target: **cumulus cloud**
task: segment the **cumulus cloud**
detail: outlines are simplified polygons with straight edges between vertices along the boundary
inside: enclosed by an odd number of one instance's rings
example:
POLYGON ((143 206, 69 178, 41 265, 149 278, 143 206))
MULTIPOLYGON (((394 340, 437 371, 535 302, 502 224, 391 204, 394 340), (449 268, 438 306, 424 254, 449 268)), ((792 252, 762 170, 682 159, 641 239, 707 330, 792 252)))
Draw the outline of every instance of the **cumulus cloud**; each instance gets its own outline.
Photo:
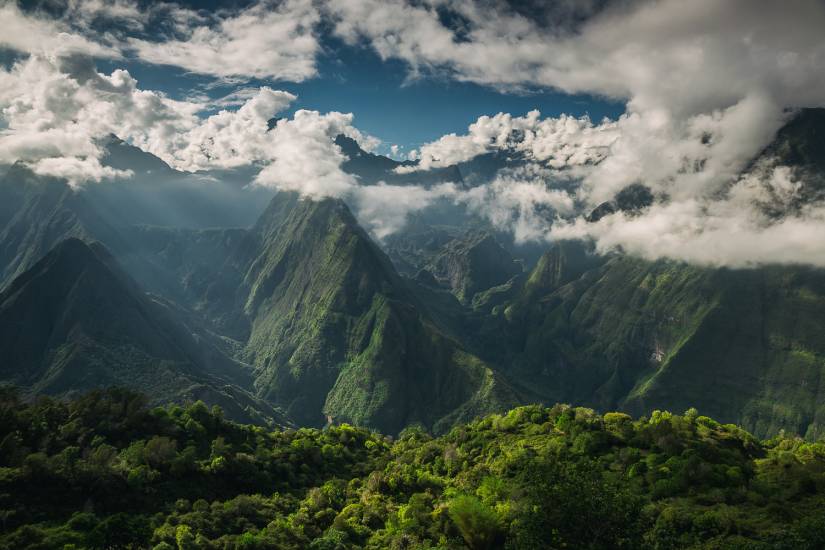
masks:
POLYGON ((14 2, 0 4, 0 20, 4 29, 0 36, 0 46, 29 54, 50 55, 54 56, 83 55, 105 58, 120 58, 120 50, 115 46, 107 45, 91 39, 73 30, 71 26, 64 22, 43 16, 24 14, 14 2))
POLYGON ((520 118, 504 114, 481 118, 462 135, 452 134, 421 147, 415 154, 420 164, 405 171, 443 166, 500 150, 514 155, 537 171, 551 171, 542 181, 512 173, 478 189, 469 205, 521 239, 590 238, 601 251, 618 249, 649 258, 668 257, 703 263, 741 266, 774 261, 807 263, 818 245, 812 240, 821 226, 821 213, 815 205, 778 217, 765 216, 765 211, 784 212, 803 186, 785 169, 742 175, 798 107, 821 106, 825 95, 825 45, 820 30, 825 24, 825 5, 816 1, 797 0, 787 3, 701 0, 689 3, 667 0, 610 3, 574 26, 557 25, 532 13, 502 10, 496 3, 424 2, 419 3, 387 2, 381 7, 331 1, 339 35, 352 43, 367 43, 383 57, 407 60, 413 74, 442 70, 456 78, 500 87, 547 86, 567 91, 601 94, 627 100, 627 112, 616 121, 592 122, 564 116, 542 120, 536 112, 520 118), (615 197, 623 188, 639 182, 650 188, 657 202, 641 215, 617 213, 590 224, 583 219, 594 207, 615 197), (445 26, 445 11, 462 18, 460 28, 445 26), (571 185, 553 189, 559 177, 571 180, 571 185))
POLYGON ((135 79, 125 70, 115 70, 110 74, 98 73, 90 61, 77 58, 48 58, 34 54, 0 71, 0 115, 4 124, 0 132, 0 163, 23 161, 39 174, 67 178, 74 186, 89 181, 128 177, 128 173, 103 166, 101 139, 112 133, 159 157, 177 169, 191 171, 236 167, 256 164, 263 168, 255 183, 300 192, 310 197, 340 196, 358 183, 341 169, 344 157, 334 142, 335 135, 343 134, 368 145, 375 145, 375 139, 360 132, 352 125, 353 115, 300 110, 290 119, 282 119, 271 131, 267 125, 270 119, 288 107, 297 98, 293 94, 264 86, 253 91, 245 89, 223 100, 228 105, 242 103, 237 109, 227 108, 203 119, 200 112, 214 106, 214 102, 176 101, 158 92, 141 89, 135 79))
POLYGON ((267 121, 295 100, 296 96, 288 92, 275 90, 263 86, 247 99, 238 110, 223 110, 199 122, 186 132, 179 136, 178 141, 182 146, 170 152, 166 159, 178 168, 191 171, 216 167, 229 168, 250 164, 267 158, 267 149, 271 141, 271 136, 267 136, 267 121))
POLYGON ((207 18, 196 12, 177 10, 176 36, 163 40, 150 40, 130 37, 128 43, 141 59, 151 63, 177 66, 192 72, 220 77, 267 78, 300 82, 317 75, 315 59, 321 48, 314 30, 321 17, 311 0, 286 0, 280 3, 260 2, 234 14, 220 14, 207 18))
POLYGON ((355 177, 343 171, 341 165, 346 159, 333 140, 337 134, 355 135, 351 124, 353 115, 334 112, 323 115, 314 111, 299 110, 292 119, 280 120, 270 133, 268 154, 270 161, 256 177, 256 183, 288 191, 297 191, 310 198, 342 197, 358 185, 355 177))
POLYGON ((8 70, 0 69, 0 110, 5 126, 0 132, 0 162, 22 161, 31 163, 39 173, 69 177, 75 184, 85 179, 93 181, 125 175, 101 168, 99 161, 103 153, 96 141, 113 132, 142 148, 168 159, 175 146, 175 138, 197 124, 197 105, 172 100, 158 93, 139 89, 135 80, 126 70, 116 70, 108 75, 96 72, 92 64, 77 59, 49 58, 33 55, 14 64, 8 70))
POLYGON ((525 159, 538 161, 557 169, 598 163, 605 158, 610 147, 619 135, 617 124, 607 120, 599 125, 593 125, 587 116, 579 118, 565 115, 557 118, 540 119, 540 111, 535 110, 522 117, 514 117, 508 113, 500 113, 492 117, 483 116, 469 126, 467 135, 448 134, 434 142, 423 145, 415 154, 419 162, 415 165, 400 167, 399 172, 409 172, 447 166, 469 160, 483 153, 501 151, 521 154, 525 159))
POLYGON ((0 45, 22 52, 51 56, 86 55, 99 58, 135 57, 145 62, 179 67, 191 72, 227 79, 267 79, 300 82, 317 75, 316 58, 322 49, 316 31, 322 17, 313 0, 262 0, 237 11, 219 10, 212 12, 191 10, 172 3, 140 4, 123 0, 69 0, 49 11, 22 10, 12 1, 0 4, 0 17, 4 30, 0 40, 0 45))
POLYGON ((823 68, 825 49, 821 39, 825 10, 818 0, 791 0, 782 3, 769 0, 697 0, 688 4, 679 0, 614 2, 576 26, 548 25, 542 13, 524 13, 503 9, 503 3, 430 0, 415 3, 402 0, 329 0, 325 5, 335 23, 336 34, 351 43, 367 43, 384 59, 397 58, 408 63, 414 75, 426 70, 441 70, 458 79, 502 87, 547 86, 573 93, 597 93, 630 100, 634 108, 647 110, 665 107, 681 114, 697 114, 730 103, 760 88, 790 104, 817 102, 825 79, 823 68), (445 21, 458 18, 463 24, 450 26, 445 21))

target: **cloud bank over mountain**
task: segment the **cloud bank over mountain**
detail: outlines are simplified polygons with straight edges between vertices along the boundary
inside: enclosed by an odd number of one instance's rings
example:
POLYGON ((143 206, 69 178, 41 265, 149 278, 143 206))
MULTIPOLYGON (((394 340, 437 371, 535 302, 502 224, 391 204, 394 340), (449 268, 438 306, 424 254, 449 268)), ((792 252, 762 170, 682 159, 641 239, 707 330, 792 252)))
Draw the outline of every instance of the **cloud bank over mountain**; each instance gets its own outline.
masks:
POLYGON ((462 204, 520 240, 592 239, 601 251, 619 249, 649 258, 665 257, 716 265, 744 266, 769 262, 825 264, 821 234, 825 208, 815 201, 800 208, 781 208, 800 195, 806 174, 771 164, 769 159, 754 167, 751 163, 799 108, 823 106, 825 95, 825 6, 816 0, 630 1, 539 4, 445 0, 346 0, 257 2, 238 10, 199 11, 172 4, 136 5, 118 1, 71 1, 58 10, 25 10, 10 2, 0 7, 0 19, 6 29, 0 45, 19 54, 0 71, 0 162, 24 161, 38 174, 64 177, 77 186, 131 175, 103 165, 99 140, 112 132, 185 172, 252 165, 261 167, 254 183, 299 192, 310 198, 344 197, 356 205, 365 224, 380 238, 401 229, 406 215, 443 199, 462 204), (302 82, 319 75, 319 59, 330 54, 329 39, 371 50, 384 60, 404 63, 410 80, 436 76, 525 94, 544 89, 601 95, 626 102, 626 112, 616 120, 593 121, 589 117, 498 114, 480 117, 462 134, 450 134, 423 145, 412 154, 419 162, 396 169, 401 175, 436 169, 493 153, 518 158, 518 162, 477 187, 382 184, 368 187, 341 167, 347 158, 333 140, 339 133, 354 138, 368 149, 377 141, 359 130, 353 114, 300 110, 269 127, 269 120, 289 109, 297 95, 277 88, 277 82, 302 82), (126 69, 99 72, 92 59, 136 60, 238 83, 237 89, 222 99, 199 98, 173 99, 162 92, 143 88, 126 69), (650 188, 654 204, 635 212, 614 211, 588 222, 584 217, 634 183, 650 188))

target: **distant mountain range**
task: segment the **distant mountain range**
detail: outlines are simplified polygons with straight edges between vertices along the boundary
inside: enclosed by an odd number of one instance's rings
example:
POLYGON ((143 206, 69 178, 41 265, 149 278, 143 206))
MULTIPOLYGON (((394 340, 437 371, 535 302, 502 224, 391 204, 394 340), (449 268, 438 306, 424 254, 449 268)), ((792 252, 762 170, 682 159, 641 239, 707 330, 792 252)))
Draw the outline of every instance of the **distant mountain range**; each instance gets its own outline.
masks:
MULTIPOLYGON (((651 262, 618 254, 598 256, 584 243, 518 246, 471 213, 444 215, 432 212, 414 216, 405 230, 377 243, 361 226, 345 202, 331 199, 313 201, 248 185, 250 170, 187 174, 177 172, 157 158, 110 136, 104 142, 107 164, 135 174, 134 180, 72 189, 63 181, 36 176, 20 163, 5 169, 0 179, 0 377, 34 393, 68 395, 94 386, 125 385, 147 392, 157 403, 202 400, 222 406, 230 417, 254 422, 318 426, 343 420, 394 434, 411 424, 442 432, 457 422, 526 402, 559 402, 645 414, 656 408, 680 411, 692 407, 722 420, 739 423, 762 437, 783 429, 810 437, 822 436, 825 424, 825 270, 793 266, 768 266, 750 270, 708 269, 670 261, 651 262)), ((340 135, 336 142, 347 157, 344 167, 367 184, 412 182, 427 186, 450 181, 469 188, 518 160, 492 154, 464 164, 401 178, 394 170, 402 163, 363 151, 357 143, 340 135)), ((805 197, 819 201, 825 188, 825 111, 808 109, 784 127, 765 154, 812 176, 805 197)), ((638 185, 593 211, 591 220, 614 210, 645 209, 652 197, 638 185)))

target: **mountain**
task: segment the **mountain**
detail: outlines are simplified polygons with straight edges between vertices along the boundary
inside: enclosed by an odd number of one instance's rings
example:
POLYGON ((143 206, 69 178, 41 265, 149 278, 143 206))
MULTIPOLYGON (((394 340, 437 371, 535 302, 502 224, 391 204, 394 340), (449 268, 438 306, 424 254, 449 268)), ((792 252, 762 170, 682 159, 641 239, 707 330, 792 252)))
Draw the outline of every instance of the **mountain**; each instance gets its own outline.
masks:
MULTIPOLYGON (((574 242, 519 247, 479 219, 438 207, 414 216, 404 231, 375 243, 344 202, 301 200, 296 194, 253 195, 240 183, 241 173, 227 173, 220 192, 197 186, 207 174, 181 175, 140 150, 111 138, 107 161, 134 172, 137 179, 73 190, 63 181, 36 176, 20 163, 0 173, 0 267, 4 329, 2 379, 20 384, 29 392, 72 393, 98 382, 125 384, 150 392, 158 401, 185 401, 201 394, 210 402, 225 402, 234 412, 311 426, 346 421, 394 434, 413 424, 441 433, 457 422, 524 402, 562 402, 647 415, 653 409, 683 410, 692 407, 765 436, 784 430, 813 438, 823 434, 825 349, 820 342, 825 316, 825 271, 797 266, 766 266, 745 270, 709 268, 668 261, 652 262, 620 254, 596 255, 590 245, 574 242), (211 213, 240 195, 263 202, 225 216, 211 213), (238 228, 229 221, 248 220, 238 228)), ((792 119, 755 163, 782 162, 813 177, 807 200, 815 201, 823 113, 805 110, 792 119)), ((338 137, 348 167, 371 185, 397 176, 398 161, 365 152, 353 140, 338 137)), ((651 191, 638 183, 623 190, 591 215, 620 210, 632 215, 651 204, 651 191)), ((461 185, 482 181, 486 169, 520 161, 497 154, 466 166, 461 185)))
POLYGON ((83 193, 76 192, 62 180, 37 176, 21 163, 12 166, 0 179, 0 202, 3 206, 0 212, 0 289, 49 252, 56 244, 69 237, 101 241, 118 248, 123 246, 122 240, 113 226, 109 224, 83 193))
POLYGON ((654 409, 680 410, 695 407, 726 422, 738 422, 760 436, 774 434, 783 429, 815 439, 825 432, 825 347, 820 336, 825 330, 825 272, 812 268, 776 266, 745 270, 703 268, 670 261, 651 262, 619 255, 603 260, 591 258, 569 243, 544 256, 517 294, 494 313, 499 323, 488 324, 490 347, 510 351, 496 356, 482 354, 546 402, 565 401, 602 409, 618 408, 642 415, 654 409))
POLYGON ((825 200, 825 109, 808 108, 800 110, 780 129, 775 138, 753 164, 758 167, 761 161, 771 165, 787 166, 791 169, 800 184, 797 201, 791 206, 798 209, 813 202, 825 200))
POLYGON ((359 423, 394 433, 415 422, 431 429, 446 429, 454 420, 471 418, 476 413, 498 410, 519 401, 505 381, 474 355, 466 351, 401 278, 388 258, 361 228, 346 205, 339 200, 303 201, 294 193, 278 193, 252 229, 183 229, 137 226, 121 229, 131 247, 117 259, 147 288, 180 305, 201 329, 218 335, 236 359, 253 365, 256 395, 283 409, 298 425, 320 425, 331 419, 359 423))
POLYGON ((604 202, 598 205, 585 219, 591 223, 599 221, 603 217, 618 212, 623 212, 630 215, 636 215, 649 206, 653 204, 654 198, 650 189, 642 184, 636 183, 628 186, 618 192, 615 196, 613 200, 604 202))
POLYGON ((489 232, 469 233, 461 239, 455 239, 447 243, 428 263, 425 269, 432 273, 435 280, 447 286, 462 303, 470 303, 477 293, 505 283, 522 272, 522 265, 515 260, 506 249, 502 247, 489 232))
POLYGON ((148 291, 162 296, 191 311, 213 331, 241 346, 249 334, 249 322, 242 309, 246 298, 241 289, 246 272, 259 253, 259 242, 252 230, 240 228, 190 229, 139 225, 122 229, 131 249, 118 255, 118 260, 133 277, 148 291))
POLYGON ((97 141, 98 145, 102 148, 104 153, 100 163, 118 170, 130 171, 138 175, 153 175, 157 177, 170 176, 175 172, 168 164, 158 157, 142 150, 122 140, 112 133, 97 141))
POLYGON ((427 170, 401 173, 395 171, 400 168, 409 168, 416 165, 416 161, 397 161, 381 155, 377 155, 363 150, 355 140, 343 135, 338 135, 335 140, 336 144, 347 158, 342 165, 342 169, 347 172, 356 175, 363 183, 371 185, 381 182, 398 185, 415 185, 430 186, 450 182, 461 185, 463 181, 460 170, 455 165, 427 170))
POLYGON ((274 410, 241 389, 251 383, 249 369, 227 357, 211 341, 178 321, 173 311, 144 294, 130 278, 121 271, 109 253, 99 244, 88 244, 71 237, 60 243, 30 269, 15 279, 0 295, 0 380, 23 387, 30 393, 65 395, 92 388, 116 385, 136 388, 149 394, 156 403, 192 401, 199 399, 224 405, 232 417, 248 420, 276 415, 274 410))
POLYGON ((505 382, 480 360, 462 349, 459 343, 444 335, 415 298, 383 252, 370 239, 343 202, 337 200, 309 201, 292 195, 276 197, 256 228, 263 250, 246 275, 249 292, 245 309, 253 324, 247 347, 248 360, 257 367, 256 386, 260 395, 282 406, 300 424, 319 425, 323 414, 335 420, 348 421, 394 433, 411 423, 442 430, 453 422, 485 411, 499 409, 517 399, 505 382))
MULTIPOLYGON (((88 241, 101 241, 117 258, 128 257, 134 268, 136 249, 144 245, 139 227, 174 228, 173 232, 188 229, 199 230, 214 227, 227 228, 252 226, 275 192, 261 187, 249 188, 232 178, 239 178, 248 183, 249 178, 238 174, 225 174, 222 181, 204 181, 202 175, 182 174, 169 169, 150 174, 151 169, 142 172, 140 167, 155 166, 162 161, 133 147, 116 142, 111 146, 130 151, 119 157, 115 165, 121 168, 131 166, 135 175, 131 179, 93 184, 80 189, 73 189, 63 180, 36 175, 23 164, 15 164, 0 176, 0 288, 30 267, 63 239, 73 237, 88 241)), ((163 276, 155 272, 151 277, 153 281, 163 276)), ((144 271, 151 269, 144 265, 138 267, 144 271)))
POLYGON ((784 165, 820 173, 825 172, 825 108, 808 108, 801 110, 792 117, 790 121, 781 128, 772 142, 760 156, 767 157, 774 157, 780 165, 784 165))

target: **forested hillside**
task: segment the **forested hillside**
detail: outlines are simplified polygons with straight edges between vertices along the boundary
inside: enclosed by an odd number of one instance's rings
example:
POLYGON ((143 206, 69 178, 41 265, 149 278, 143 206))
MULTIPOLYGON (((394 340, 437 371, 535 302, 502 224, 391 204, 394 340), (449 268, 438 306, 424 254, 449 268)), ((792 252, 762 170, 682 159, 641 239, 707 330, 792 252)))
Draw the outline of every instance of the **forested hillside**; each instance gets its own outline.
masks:
POLYGON ((92 548, 221 549, 225 548, 320 549, 389 548, 491 549, 496 548, 693 548, 818 549, 825 545, 825 445, 782 436, 761 442, 734 425, 722 425, 690 409, 681 416, 659 411, 635 420, 622 413, 597 414, 586 408, 528 406, 460 425, 438 439, 411 427, 395 439, 344 424, 327 428, 274 431, 227 422, 219 408, 208 409, 203 403, 149 409, 143 396, 124 390, 95 391, 67 403, 45 398, 26 404, 8 387, 0 395, 0 549, 92 548))

